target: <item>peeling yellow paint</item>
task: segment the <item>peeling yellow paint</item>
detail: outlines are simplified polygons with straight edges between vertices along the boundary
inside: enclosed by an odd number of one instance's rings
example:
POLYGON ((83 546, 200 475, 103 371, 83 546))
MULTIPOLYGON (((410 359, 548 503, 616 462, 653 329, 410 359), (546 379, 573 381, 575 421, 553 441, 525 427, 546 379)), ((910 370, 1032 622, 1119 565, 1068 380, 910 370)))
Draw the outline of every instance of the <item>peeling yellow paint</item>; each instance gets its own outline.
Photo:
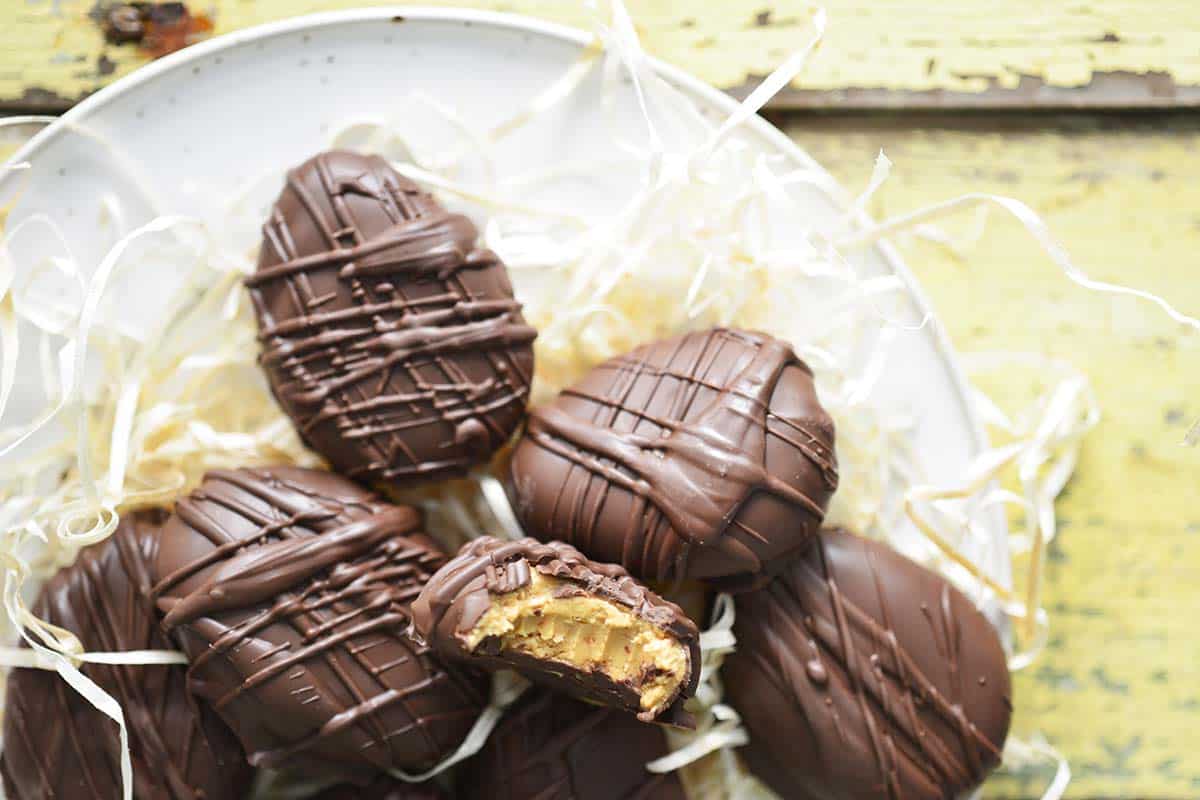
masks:
MULTIPOLYGON (((905 257, 928 293, 959 351, 1005 350, 1036 351, 1074 362, 1090 376, 1104 412, 1103 421, 1087 441, 1076 476, 1058 507, 1064 524, 1047 560, 1045 601, 1052 618, 1052 642, 1040 661, 1016 679, 1016 731, 1042 730, 1070 759, 1076 777, 1068 796, 1192 800, 1200 794, 1200 647, 1195 618, 1200 606, 1200 507, 1196 504, 1200 449, 1180 446, 1189 424, 1200 415, 1200 334, 1170 322, 1157 309, 1135 300, 1088 293, 1065 280, 1018 225, 994 213, 966 263, 921 240, 900 240, 905 257)), ((892 176, 873 200, 873 214, 886 217, 974 189, 1023 198, 1044 215, 1080 266, 1096 278, 1130 283, 1163 295, 1192 314, 1200 313, 1200 281, 1194 280, 1200 243, 1200 124, 1185 121, 1139 123, 1119 129, 1022 127, 1004 133, 978 124, 940 129, 902 122, 804 120, 790 125, 787 131, 852 189, 866 185, 874 155, 881 146, 895 163, 892 176)), ((1049 774, 1003 776, 989 783, 988 797, 1035 797, 1049 774)), ((991 380, 984 387, 1001 398, 1021 392, 1019 383, 991 380)), ((969 217, 945 223, 952 233, 970 229, 969 217)))
MULTIPOLYGON (((853 87, 980 92, 990 87, 1015 88, 1023 75, 1039 77, 1052 86, 1084 86, 1099 72, 1163 73, 1180 85, 1200 85, 1200 4, 1189 0, 1082 0, 1066 3, 1043 0, 957 0, 951 3, 922 0, 825 0, 831 18, 827 39, 795 86, 826 91, 853 87)), ((678 0, 628 0, 647 49, 720 87, 735 87, 768 72, 805 40, 805 26, 816 4, 791 0, 733 0, 707 3, 678 0)), ((78 98, 145 62, 133 46, 106 46, 95 22, 88 16, 93 0, 5 0, 0 3, 0 102, 12 102, 32 90, 49 91, 66 98, 78 98), (99 67, 102 55, 113 64, 108 75, 99 67)), ((219 33, 302 13, 348 7, 392 4, 359 0, 199 0, 194 4, 212 12, 219 33)), ((585 25, 589 16, 581 3, 558 0, 433 0, 422 5, 456 5, 518 12, 575 25, 585 25)))

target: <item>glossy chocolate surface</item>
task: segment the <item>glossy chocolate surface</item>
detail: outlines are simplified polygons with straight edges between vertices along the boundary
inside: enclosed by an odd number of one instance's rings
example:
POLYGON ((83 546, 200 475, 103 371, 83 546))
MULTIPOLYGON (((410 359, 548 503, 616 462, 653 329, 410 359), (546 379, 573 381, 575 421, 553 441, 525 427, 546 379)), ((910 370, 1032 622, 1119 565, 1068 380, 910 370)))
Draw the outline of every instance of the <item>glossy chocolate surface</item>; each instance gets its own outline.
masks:
POLYGON ((681 785, 675 774, 653 774, 644 769, 647 762, 668 754, 665 732, 660 727, 643 723, 622 712, 588 705, 552 692, 534 689, 518 701, 496 728, 479 754, 466 762, 456 782, 458 800, 677 800, 687 800, 681 785))
POLYGON ((318 155, 288 173, 287 182, 265 225, 257 272, 247 279, 259 325, 263 365, 275 395, 308 444, 343 474, 364 482, 400 485, 459 474, 482 462, 510 438, 523 414, 533 369, 533 329, 524 322, 505 267, 491 251, 477 247, 477 230, 466 216, 448 213, 428 192, 395 171, 383 158, 332 150, 318 155))
POLYGON ((691 718, 681 707, 694 693, 699 679, 700 654, 698 629, 693 621, 677 606, 636 581, 620 565, 595 563, 572 546, 559 542, 543 543, 531 538, 512 541, 483 536, 465 544, 458 555, 432 576, 413 605, 414 630, 444 658, 480 663, 493 668, 513 667, 528 677, 581 698, 638 713, 638 695, 595 672, 565 672, 561 665, 526 661, 506 652, 490 653, 485 643, 473 653, 465 648, 463 639, 489 608, 494 597, 519 590, 530 583, 532 569, 563 582, 559 591, 564 597, 580 594, 611 602, 668 634, 687 649, 692 667, 676 698, 658 716, 659 721, 689 726, 691 718))
POLYGON ((309 800, 445 800, 446 796, 433 782, 410 784, 384 775, 377 778, 365 787, 343 784, 325 790, 309 800))
MULTIPOLYGON (((120 704, 128 727, 135 795, 138 800, 240 800, 249 789, 252 773, 234 736, 213 713, 199 706, 187 695, 185 666, 121 666, 87 663, 79 669, 120 704)), ((8 800, 71 800, 121 797, 121 756, 118 726, 84 699, 55 672, 21 668, 8 673, 3 732, 4 747, 0 764, 8 800)), ((32 610, 40 619, 73 632, 87 651, 175 650, 161 631, 150 598, 150 570, 159 545, 159 529, 168 516, 164 510, 149 510, 124 514, 111 538, 81 550, 74 564, 62 569, 44 585, 32 610)))
POLYGON ((528 428, 513 456, 511 471, 514 506, 527 533, 541 540, 563 539, 596 560, 623 564, 635 577, 650 580, 693 578, 719 579, 724 588, 735 590, 757 585, 810 543, 837 484, 833 423, 819 403, 810 370, 786 344, 763 334, 714 328, 654 343, 602 364, 550 404, 531 411, 528 428))
POLYGON ((209 472, 199 489, 179 501, 165 528, 155 570, 155 591, 166 629, 190 657, 189 686, 234 729, 255 766, 292 768, 302 772, 359 775, 389 768, 425 769, 446 756, 457 746, 478 716, 486 687, 481 678, 444 667, 431 653, 408 638, 409 606, 427 577, 444 563, 444 556, 422 531, 420 514, 412 507, 392 505, 341 476, 315 470, 278 467, 209 472))
POLYGON ((999 763, 1012 712, 1010 681, 1004 653, 996 630, 965 596, 937 574, 906 559, 887 546, 840 531, 822 531, 810 552, 761 590, 737 596, 737 651, 726 659, 722 672, 727 701, 741 713, 752 742, 739 751, 757 776, 788 800, 950 800, 967 796, 999 763))

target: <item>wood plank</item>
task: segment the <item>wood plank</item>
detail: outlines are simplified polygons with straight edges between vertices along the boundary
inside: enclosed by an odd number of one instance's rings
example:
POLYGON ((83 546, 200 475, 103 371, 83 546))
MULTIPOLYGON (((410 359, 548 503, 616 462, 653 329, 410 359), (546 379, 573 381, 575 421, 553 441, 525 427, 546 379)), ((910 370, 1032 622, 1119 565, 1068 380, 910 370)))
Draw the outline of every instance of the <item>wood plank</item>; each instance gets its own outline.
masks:
MULTIPOLYGON (((860 109, 907 107, 956 108, 1067 107, 1091 108, 1199 106, 1200 102, 1200 4, 1187 0, 1081 0, 1071 3, 1049 3, 1042 0, 957 0, 953 3, 931 3, 926 0, 825 0, 831 21, 827 38, 801 78, 775 101, 779 108, 860 109)), ((0 109, 59 111, 147 61, 135 45, 108 45, 103 39, 94 0, 8 0, 0 4, 0 109)), ((720 3, 680 2, 676 0, 628 0, 647 50, 723 88, 744 92, 803 43, 814 4, 797 0, 732 0, 720 3)), ((212 16, 217 34, 302 13, 367 5, 389 5, 376 0, 196 0, 191 7, 212 16)), ((523 13, 578 26, 589 24, 583 3, 540 0, 433 0, 426 5, 459 5, 523 13)))
MULTIPOLYGON (((1068 797, 1191 799, 1200 796, 1200 727, 1200 664, 1194 618, 1200 607, 1200 507, 1196 504, 1200 449, 1179 446, 1190 423, 1200 415, 1200 334, 1177 325, 1146 303, 1087 292, 1066 280, 1017 224, 996 212, 964 261, 925 241, 902 237, 898 243, 960 351, 1027 350, 1068 360, 1083 369, 1093 382, 1105 418, 1086 443, 1076 476, 1059 505, 1061 533, 1049 553, 1045 601, 1053 624, 1050 645, 1039 661, 1016 679, 1016 732, 1041 731, 1069 757, 1075 777, 1068 797)), ((782 120, 784 128, 854 192, 866 186, 874 156, 881 147, 895 163, 892 176, 871 202, 872 213, 883 218, 969 191, 995 192, 1024 199, 1044 216, 1080 266, 1097 279, 1126 282, 1162 294, 1193 315, 1200 314, 1200 281, 1196 280, 1196 253, 1200 251, 1200 121, 1170 116, 1117 125, 1092 117, 1011 116, 953 120, 793 117, 782 120)), ((1045 769, 993 779, 986 798, 1037 798, 1051 776, 1045 769)), ((983 384, 1000 397, 1020 395, 1022 384, 1006 379, 983 384)), ((965 234, 974 224, 969 216, 943 223, 951 234, 965 234)))
MULTIPOLYGON (((960 111, 1006 111, 1016 109, 1035 109, 1039 111, 1106 111, 1188 109, 1200 108, 1200 86, 1177 84, 1172 75, 1165 72, 1134 73, 1124 71, 1094 73, 1086 86, 1066 87, 1049 84, 1042 78, 1022 74, 1014 87, 1003 87, 996 78, 989 79, 987 88, 979 92, 955 91, 943 88, 919 90, 851 87, 843 89, 819 90, 789 87, 772 99, 769 108, 779 111, 811 110, 824 111, 893 111, 932 110, 953 112, 960 111)), ((759 78, 729 90, 734 96, 743 97, 757 86, 759 78)))

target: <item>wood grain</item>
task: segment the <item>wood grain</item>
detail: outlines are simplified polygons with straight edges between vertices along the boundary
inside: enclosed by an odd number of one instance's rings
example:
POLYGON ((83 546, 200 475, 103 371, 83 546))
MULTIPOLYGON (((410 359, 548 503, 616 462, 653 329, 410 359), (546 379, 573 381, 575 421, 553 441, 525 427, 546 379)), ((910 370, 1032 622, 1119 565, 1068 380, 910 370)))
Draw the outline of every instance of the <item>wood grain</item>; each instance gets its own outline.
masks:
MULTIPOLYGON (((830 20, 827 38, 799 80, 776 99, 776 107, 837 109, 910 107, 959 108, 1048 107, 1171 107, 1200 105, 1200 4, 1187 0, 1080 0, 1068 3, 1039 0, 957 0, 953 3, 924 0, 825 0, 830 20)), ((742 94, 804 42, 815 3, 795 0, 728 0, 708 3, 673 0, 627 0, 647 50, 720 87, 742 94)), ((60 111, 148 60, 134 45, 106 45, 99 27, 96 0, 3 0, 0 4, 0 109, 60 111)), ((392 4, 371 0, 197 0, 190 7, 211 14, 217 34, 303 13, 342 8, 392 4)), ((457 5, 522 13, 586 28, 589 16, 582 2, 555 0, 431 0, 422 5, 457 5)))
MULTIPOLYGON (((1049 553, 1045 602, 1051 615, 1052 639, 1041 660, 1016 679, 1017 733, 1043 732, 1070 760, 1075 776, 1068 797, 1179 799, 1200 797, 1200 653, 1194 619, 1200 608, 1200 449, 1180 446, 1189 424, 1200 415, 1200 336, 1139 301, 1090 293, 1067 281, 1016 223, 992 213, 983 236, 960 259, 923 240, 900 238, 900 247, 959 351, 1029 350, 1068 360, 1088 373, 1105 417, 1086 443, 1077 474, 1059 504, 1062 531, 1049 553)), ((1095 278, 1125 282, 1162 294, 1193 315, 1200 314, 1196 253, 1200 251, 1200 122, 1174 117, 1116 124, 1097 118, 1057 116, 1029 121, 1029 117, 951 122, 793 117, 783 127, 854 192, 866 185, 875 153, 882 147, 895 164, 892 176, 872 201, 872 212, 880 219, 968 191, 994 192, 1024 199, 1043 215, 1079 264, 1095 278)), ((986 797, 1037 798, 1051 775, 1044 769, 993 779, 986 797)), ((1001 397, 1017 398, 1023 385, 992 380, 984 388, 1001 397)), ((970 216, 943 224, 952 234, 966 234, 973 225, 970 216)))

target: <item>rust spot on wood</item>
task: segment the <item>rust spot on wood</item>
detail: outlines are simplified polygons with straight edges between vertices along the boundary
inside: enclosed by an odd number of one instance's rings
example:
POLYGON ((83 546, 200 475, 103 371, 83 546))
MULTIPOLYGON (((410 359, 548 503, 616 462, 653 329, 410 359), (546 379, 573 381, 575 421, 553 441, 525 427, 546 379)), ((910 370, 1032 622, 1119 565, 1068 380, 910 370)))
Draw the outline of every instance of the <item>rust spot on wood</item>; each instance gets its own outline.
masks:
POLYGON ((114 4, 98 8, 93 16, 98 19, 107 41, 115 45, 136 44, 143 53, 153 59, 176 51, 209 35, 214 27, 210 16, 203 12, 193 13, 184 2, 114 4))

